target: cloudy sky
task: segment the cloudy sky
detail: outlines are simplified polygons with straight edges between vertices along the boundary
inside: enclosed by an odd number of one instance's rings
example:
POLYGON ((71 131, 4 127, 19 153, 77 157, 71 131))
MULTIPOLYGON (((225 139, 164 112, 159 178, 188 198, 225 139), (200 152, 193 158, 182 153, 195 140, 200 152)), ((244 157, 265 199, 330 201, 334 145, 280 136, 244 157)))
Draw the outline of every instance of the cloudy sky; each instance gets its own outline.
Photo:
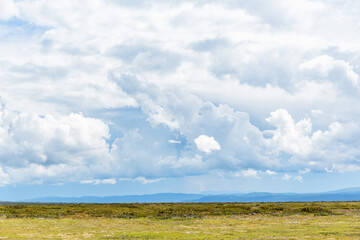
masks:
POLYGON ((62 1, 28 0, 0 0, 0 193, 2 200, 17 200, 30 197, 53 195, 63 196, 136 194, 162 192, 246 192, 250 191, 293 192, 312 192, 359 186, 360 176, 360 2, 356 0, 208 0, 190 1, 110 0, 62 1))

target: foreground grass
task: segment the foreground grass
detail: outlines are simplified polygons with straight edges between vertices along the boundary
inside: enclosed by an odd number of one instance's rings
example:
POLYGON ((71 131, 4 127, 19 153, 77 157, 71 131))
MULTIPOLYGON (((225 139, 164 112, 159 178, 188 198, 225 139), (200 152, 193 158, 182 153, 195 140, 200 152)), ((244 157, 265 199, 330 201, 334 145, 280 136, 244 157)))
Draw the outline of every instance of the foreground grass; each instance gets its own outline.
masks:
POLYGON ((256 203, 238 204, 234 203, 218 204, 109 204, 101 205, 97 204, 63 205, 20 205, 0 206, 0 239, 360 239, 360 202, 333 202, 329 203, 256 203), (33 211, 39 211, 36 218, 33 211))
POLYGON ((322 239, 326 238, 331 239, 360 239, 360 221, 359 216, 345 216, 341 215, 331 216, 312 216, 308 215, 294 216, 277 216, 253 215, 251 216, 228 216, 208 217, 200 219, 173 219, 161 220, 144 218, 134 219, 105 219, 101 218, 91 219, 5 219, 0 221, 0 238, 19 239, 167 239, 269 239, 322 239))

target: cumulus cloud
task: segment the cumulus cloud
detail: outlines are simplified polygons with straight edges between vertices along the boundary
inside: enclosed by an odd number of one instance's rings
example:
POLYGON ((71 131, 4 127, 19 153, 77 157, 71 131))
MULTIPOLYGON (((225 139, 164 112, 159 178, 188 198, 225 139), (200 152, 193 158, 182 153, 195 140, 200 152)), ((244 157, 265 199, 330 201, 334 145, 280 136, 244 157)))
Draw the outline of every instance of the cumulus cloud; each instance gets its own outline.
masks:
POLYGON ((145 184, 159 181, 160 177, 180 176, 205 173, 209 168, 200 155, 189 153, 178 157, 176 147, 169 150, 165 147, 168 143, 165 139, 161 142, 153 142, 153 137, 142 135, 137 129, 127 132, 122 138, 115 138, 113 142, 109 143, 110 137, 108 125, 101 120, 85 117, 81 114, 71 114, 63 117, 50 115, 42 116, 11 111, 3 105, 0 112, 0 181, 1 185, 21 183, 33 183, 79 181, 85 184, 113 184, 117 182, 116 177, 133 179, 145 184))
POLYGON ((248 167, 252 164, 267 165, 275 164, 276 159, 270 160, 265 152, 260 151, 257 149, 266 149, 266 143, 263 139, 261 131, 250 123, 248 114, 243 112, 236 111, 232 108, 226 105, 215 106, 212 102, 205 102, 200 98, 195 95, 183 90, 169 88, 160 90, 160 87, 156 84, 150 84, 141 79, 135 77, 131 78, 131 83, 125 80, 122 74, 113 74, 114 81, 125 90, 130 93, 130 91, 143 111, 148 117, 147 119, 154 127, 165 126, 171 131, 175 131, 181 134, 186 140, 184 149, 180 152, 184 153, 198 149, 206 153, 213 152, 204 156, 208 160, 206 168, 233 168, 238 169, 242 167, 248 167), (222 126, 222 130, 218 132, 218 126, 222 126), (161 114, 162 118, 152 116, 161 114), (157 109, 162 109, 161 113, 157 109), (128 84, 132 84, 130 88, 128 84), (262 161, 264 159, 269 161, 262 161))
POLYGON ((276 175, 277 173, 275 171, 267 170, 266 169, 265 174, 272 176, 272 175, 276 175))
POLYGON ((304 181, 302 176, 293 176, 288 174, 284 174, 282 178, 281 179, 285 181, 287 181, 291 180, 296 181, 302 183, 304 181))
POLYGON ((0 186, 4 186, 7 185, 11 183, 11 180, 9 174, 5 173, 1 167, 0 170, 0 186))
POLYGON ((117 182, 117 180, 115 179, 97 179, 93 180, 84 180, 80 181, 80 183, 85 184, 92 184, 96 185, 101 184, 116 184, 117 182))
POLYGON ((294 179, 295 180, 299 182, 303 182, 303 177, 301 176, 295 176, 294 179))
POLYGON ((290 153, 301 154, 307 154, 311 149, 311 140, 309 136, 312 130, 312 124, 310 119, 303 119, 296 123, 294 121, 291 116, 286 110, 282 109, 278 109, 270 114, 270 116, 266 120, 273 125, 277 127, 275 131, 270 130, 266 132, 274 134, 271 139, 273 144, 279 149, 290 153))
POLYGON ((271 175, 286 171, 303 174, 307 171, 350 171, 359 168, 359 141, 360 103, 359 97, 360 50, 356 41, 360 36, 358 25, 360 5, 357 1, 349 1, 345 4, 329 1, 298 0, 294 1, 197 1, 89 1, 85 4, 66 0, 60 5, 55 2, 42 0, 2 1, 0 11, 0 95, 8 107, 2 107, 0 113, 0 185, 22 182, 64 181, 99 181, 123 178, 151 181, 162 178, 204 174, 214 171, 235 171, 250 176, 271 175), (135 109, 133 116, 128 113, 135 109))
POLYGON ((307 169, 297 171, 301 174, 306 174, 311 172, 311 169, 309 168, 305 168, 307 169))
POLYGON ((319 81, 328 81, 335 84, 339 87, 346 93, 353 93, 354 88, 356 91, 357 94, 360 89, 359 80, 359 75, 354 71, 354 67, 350 63, 343 60, 337 60, 330 56, 326 55, 322 55, 309 60, 299 65, 300 70, 304 73, 306 77, 312 80, 319 81))
POLYGON ((165 179, 163 178, 148 179, 144 177, 137 177, 135 178, 120 178, 119 181, 131 181, 140 182, 142 184, 149 184, 159 182, 165 179))
POLYGON ((16 7, 13 1, 14 0, 1 0, 0 3, 1 8, 0 9, 0 20, 7 20, 12 17, 16 14, 16 7))
POLYGON ((259 175, 258 177, 259 172, 257 170, 253 169, 248 169, 244 170, 241 170, 240 173, 241 176, 249 178, 253 178, 260 179, 259 175))
POLYGON ((42 177, 59 180, 66 177, 73 178, 68 175, 74 174, 74 179, 79 178, 83 169, 89 167, 107 155, 109 146, 106 141, 109 137, 109 130, 107 125, 99 119, 87 118, 80 114, 73 114, 63 117, 58 117, 50 115, 42 116, 34 114, 30 114, 15 112, 2 105, 0 111, 0 155, 3 177, 10 177, 11 181, 25 181, 40 180, 42 177))
POLYGON ((284 174, 282 178, 281 179, 286 181, 291 179, 292 177, 292 176, 288 174, 284 174))
MULTIPOLYGON (((188 143, 195 139, 196 148, 206 153, 213 153, 215 157, 209 156, 203 156, 207 159, 205 169, 222 169, 227 168, 238 169, 255 167, 262 171, 268 168, 297 171, 301 168, 314 168, 318 171, 324 171, 325 167, 330 167, 333 161, 340 161, 351 162, 350 158, 346 159, 346 155, 337 150, 333 145, 329 132, 336 131, 338 125, 344 126, 336 122, 331 123, 328 130, 321 130, 313 131, 313 121, 308 117, 295 121, 288 111, 284 109, 279 109, 270 113, 266 120, 270 124, 276 128, 261 131, 251 123, 247 113, 237 111, 226 105, 215 106, 188 92, 170 88, 163 88, 161 92, 159 84, 150 84, 135 76, 131 79, 131 83, 124 78, 122 74, 114 74, 114 81, 127 92, 132 94, 143 111, 148 117, 148 121, 154 126, 164 125, 170 130, 178 132, 186 138, 188 143), (212 151, 211 145, 217 146, 208 136, 213 137, 218 144, 221 151, 212 151), (152 116, 161 114, 161 118, 152 116), (219 132, 217 126, 223 126, 219 132), (205 132, 209 134, 199 138, 205 132), (336 155, 339 160, 334 160, 336 155), (188 101, 181 100, 186 98, 188 101)), ((350 137, 347 132, 343 135, 350 137)), ((351 152, 357 152, 354 148, 351 152)))
POLYGON ((221 148, 218 142, 212 137, 210 137, 206 135, 200 135, 200 136, 194 139, 194 141, 198 149, 206 153, 211 153, 212 151, 216 151, 221 150, 221 148))
POLYGON ((310 119, 306 118, 299 121, 295 122, 287 111, 283 108, 271 113, 267 121, 277 127, 275 130, 265 130, 264 133, 272 136, 266 140, 272 147, 274 154, 281 158, 283 153, 289 154, 287 164, 299 167, 304 166, 305 170, 299 169, 299 173, 307 173, 314 169, 318 171, 323 171, 326 169, 332 169, 331 166, 350 166, 355 164, 358 152, 356 145, 358 141, 356 137, 359 131, 358 125, 353 122, 342 122, 344 123, 335 122, 331 123, 326 130, 322 130, 312 131, 312 123, 310 119))

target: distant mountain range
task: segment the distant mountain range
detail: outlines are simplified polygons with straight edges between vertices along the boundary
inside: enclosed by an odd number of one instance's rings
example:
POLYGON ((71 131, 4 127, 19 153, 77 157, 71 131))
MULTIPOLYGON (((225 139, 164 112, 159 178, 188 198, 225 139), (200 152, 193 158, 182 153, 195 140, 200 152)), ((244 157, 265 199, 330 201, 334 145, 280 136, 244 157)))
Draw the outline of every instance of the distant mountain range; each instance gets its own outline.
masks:
POLYGON ((164 193, 141 195, 108 196, 100 197, 94 196, 72 197, 46 197, 30 199, 25 200, 24 202, 59 203, 136 203, 134 202, 143 203, 176 202, 287 202, 292 201, 296 202, 321 201, 360 201, 360 188, 348 188, 334 191, 319 193, 278 193, 260 192, 246 193, 224 194, 194 194, 172 193, 164 193))
POLYGON ((157 193, 159 194, 135 195, 113 196, 106 196, 102 197, 94 196, 72 197, 46 197, 30 199, 24 200, 27 202, 44 202, 55 203, 53 202, 62 203, 133 203, 137 202, 142 203, 149 203, 172 202, 185 202, 190 201, 193 199, 199 199, 208 195, 194 194, 170 193, 157 193))

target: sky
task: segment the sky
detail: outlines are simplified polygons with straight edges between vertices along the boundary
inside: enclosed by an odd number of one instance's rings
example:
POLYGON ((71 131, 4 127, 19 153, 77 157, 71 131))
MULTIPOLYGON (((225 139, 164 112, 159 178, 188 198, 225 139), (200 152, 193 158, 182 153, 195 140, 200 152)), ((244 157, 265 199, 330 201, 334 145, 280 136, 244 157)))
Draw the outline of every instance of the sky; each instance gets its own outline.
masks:
POLYGON ((201 0, 197 1, 133 0, 94 0, 76 1, 14 0, 0 0, 0 200, 19 200, 44 196, 96 196, 157 193, 162 192, 200 193, 265 191, 270 192, 317 192, 360 186, 360 14, 360 2, 356 0, 201 0))

